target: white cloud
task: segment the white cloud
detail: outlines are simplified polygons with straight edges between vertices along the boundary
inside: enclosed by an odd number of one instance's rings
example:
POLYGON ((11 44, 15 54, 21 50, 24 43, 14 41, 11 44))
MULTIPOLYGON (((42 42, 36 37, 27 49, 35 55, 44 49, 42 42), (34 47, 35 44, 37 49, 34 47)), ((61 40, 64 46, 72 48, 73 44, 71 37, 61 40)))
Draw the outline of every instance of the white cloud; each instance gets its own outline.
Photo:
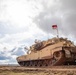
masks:
MULTIPOLYGON (((20 1, 16 0, 6 0, 4 1, 3 2, 1 6, 1 8, 3 8, 2 12, 0 12, 1 16, 0 14, 0 21, 2 21, 6 22, 11 23, 11 26, 16 27, 14 28, 18 27, 16 28, 22 28, 27 26, 31 24, 32 22, 32 18, 36 16, 36 14, 37 16, 40 11, 40 10, 38 9, 42 7, 36 8, 39 6, 35 4, 37 3, 33 2, 29 2, 26 0, 18 0, 20 1)), ((9 25, 9 26, 10 26, 10 25, 9 25)))
POLYGON ((11 62, 12 63, 13 61, 16 62, 16 59, 14 59, 18 56, 16 54, 20 55, 20 52, 25 53, 24 50, 23 50, 20 48, 19 47, 23 45, 30 45, 33 41, 35 38, 34 34, 35 35, 37 35, 39 32, 40 31, 33 22, 33 18, 39 14, 39 12, 43 11, 42 10, 42 7, 40 6, 42 6, 40 2, 34 0, 30 1, 26 0, 0 0, 0 52, 3 54, 0 56, 0 60, 4 62, 4 63, 11 62), (10 57, 12 59, 10 62, 10 57), (14 48, 17 47, 16 49, 14 48), (18 51, 19 50, 21 51, 18 51))

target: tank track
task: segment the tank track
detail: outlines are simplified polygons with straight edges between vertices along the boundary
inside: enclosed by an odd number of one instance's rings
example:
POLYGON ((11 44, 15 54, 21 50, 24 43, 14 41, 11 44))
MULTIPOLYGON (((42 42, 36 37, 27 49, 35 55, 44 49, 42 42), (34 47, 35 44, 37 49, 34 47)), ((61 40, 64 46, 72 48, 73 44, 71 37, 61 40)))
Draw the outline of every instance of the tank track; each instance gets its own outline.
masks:
POLYGON ((64 52, 60 51, 58 51, 54 53, 52 58, 50 59, 37 60, 24 61, 18 62, 20 66, 31 67, 49 67, 53 66, 64 65, 65 64, 65 60, 66 60, 64 52))

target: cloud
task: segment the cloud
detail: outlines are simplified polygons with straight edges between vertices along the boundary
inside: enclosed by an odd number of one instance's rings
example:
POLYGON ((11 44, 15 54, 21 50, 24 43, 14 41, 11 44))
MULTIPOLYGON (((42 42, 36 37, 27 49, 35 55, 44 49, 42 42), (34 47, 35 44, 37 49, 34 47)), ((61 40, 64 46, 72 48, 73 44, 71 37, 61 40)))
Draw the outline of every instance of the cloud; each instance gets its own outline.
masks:
POLYGON ((33 21, 32 23, 34 16, 35 18, 36 14, 37 16, 40 11, 40 7, 39 6, 38 8, 39 2, 37 6, 35 1, 21 0, 2 0, 4 1, 0 0, 1 4, 0 2, 0 34, 10 34, 19 33, 23 32, 28 31, 31 25, 33 26, 33 21))
POLYGON ((17 62, 16 58, 21 55, 25 54, 27 52, 24 51, 24 47, 15 47, 10 50, 7 49, 9 48, 6 48, 1 51, 0 52, 0 60, 2 60, 2 61, 0 61, 1 64, 2 62, 3 60, 3 64, 4 63, 9 64, 7 63, 12 63, 12 64, 17 62))
POLYGON ((59 28, 59 32, 61 36, 67 36, 68 37, 69 36, 75 38, 76 37, 75 33, 76 35, 75 31, 76 27, 75 25, 76 23, 75 19, 76 21, 76 12, 75 14, 76 10, 76 7, 75 9, 76 5, 76 1, 75 0, 71 1, 73 0, 53 0, 51 5, 51 1, 49 0, 47 2, 49 3, 46 4, 46 0, 42 2, 45 2, 42 4, 44 8, 45 9, 41 12, 40 13, 39 15, 35 17, 34 21, 40 29, 42 29, 44 32, 52 34, 54 33, 52 29, 51 30, 51 26, 54 24, 57 24, 59 28))
POLYGON ((0 63, 3 61, 4 63, 8 63, 8 62, 12 63, 15 62, 16 64, 16 57, 25 53, 26 52, 22 49, 24 48, 19 46, 25 45, 23 46, 27 45, 26 46, 30 45, 33 41, 31 41, 35 39, 34 34, 34 33, 39 31, 35 31, 40 29, 36 28, 34 23, 33 22, 33 18, 40 12, 39 8, 42 9, 39 7, 38 9, 38 5, 37 7, 35 1, 32 2, 27 0, 0 0, 0 50, 1 54, 0 56, 0 60, 2 60, 0 63))
POLYGON ((64 18, 63 16, 64 20, 65 28, 67 26, 66 30, 68 30, 69 34, 70 34, 70 33, 76 37, 75 35, 76 33, 75 34, 76 24, 75 26, 76 22, 75 19, 76 21, 76 12, 75 14, 76 11, 76 7, 75 9, 76 5, 76 0, 71 1, 73 0, 66 0, 68 1, 62 0, 60 1, 62 5, 61 8, 60 8, 63 13, 64 18), (63 9, 63 10, 62 11, 62 9, 63 9), (67 28, 68 28, 69 29, 67 29, 67 28))

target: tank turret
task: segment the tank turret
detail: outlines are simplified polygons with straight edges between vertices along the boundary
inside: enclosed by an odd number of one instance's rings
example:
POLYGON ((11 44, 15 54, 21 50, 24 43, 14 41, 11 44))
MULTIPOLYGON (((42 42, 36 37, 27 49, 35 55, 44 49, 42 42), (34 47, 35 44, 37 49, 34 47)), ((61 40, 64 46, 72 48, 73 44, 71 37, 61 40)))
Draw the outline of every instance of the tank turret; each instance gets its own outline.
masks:
POLYGON ((51 45, 55 44, 59 42, 63 42, 64 43, 63 46, 67 46, 65 45, 70 46, 75 46, 74 43, 69 40, 68 41, 66 37, 65 39, 63 38, 54 38, 50 39, 46 40, 47 41, 36 42, 34 45, 30 46, 30 50, 40 50, 45 47, 49 45, 51 45))

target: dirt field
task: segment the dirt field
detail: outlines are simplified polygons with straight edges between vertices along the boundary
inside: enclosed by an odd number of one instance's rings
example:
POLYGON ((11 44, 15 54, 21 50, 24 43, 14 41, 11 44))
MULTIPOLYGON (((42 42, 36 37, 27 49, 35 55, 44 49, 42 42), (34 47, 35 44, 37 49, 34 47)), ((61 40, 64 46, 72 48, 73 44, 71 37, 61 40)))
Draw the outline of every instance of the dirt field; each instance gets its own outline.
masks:
POLYGON ((44 72, 35 71, 23 72, 17 72, 7 71, 3 71, 5 72, 1 72, 0 75, 76 75, 76 72, 74 71, 42 71, 44 72))
POLYGON ((65 68, 61 68, 63 69, 57 68, 56 68, 50 69, 52 68, 48 69, 50 68, 46 69, 47 68, 41 69, 34 69, 36 68, 32 69, 27 69, 23 67, 0 67, 0 75, 76 75, 76 68, 69 68, 71 69, 67 68, 69 69, 65 68))

